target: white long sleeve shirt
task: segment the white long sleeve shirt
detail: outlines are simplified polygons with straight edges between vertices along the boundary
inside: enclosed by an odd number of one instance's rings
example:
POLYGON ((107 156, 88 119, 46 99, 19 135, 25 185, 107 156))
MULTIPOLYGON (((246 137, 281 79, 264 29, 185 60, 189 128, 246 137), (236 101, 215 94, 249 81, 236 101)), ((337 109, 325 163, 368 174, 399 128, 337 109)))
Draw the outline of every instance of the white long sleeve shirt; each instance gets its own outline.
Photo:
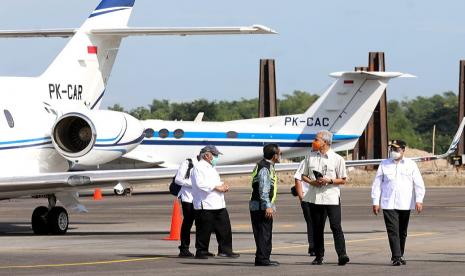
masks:
POLYGON ((216 191, 215 188, 217 186, 222 185, 219 174, 213 166, 209 163, 204 160, 200 160, 194 168, 191 176, 192 180, 192 188, 194 209, 199 210, 205 209, 206 210, 216 210, 226 208, 226 204, 224 198, 224 193, 216 191))
POLYGON ((301 176, 304 169, 305 164, 305 160, 302 160, 300 163, 298 168, 294 175, 294 178, 301 181, 301 185, 304 198, 305 196, 309 190, 310 184, 304 181, 301 176))
MULTIPOLYGON (((191 203, 193 202, 192 189, 192 183, 191 178, 194 168, 192 168, 190 172, 190 176, 187 178, 185 178, 189 163, 187 159, 181 163, 181 164, 176 174, 175 179, 176 184, 180 185, 181 189, 178 195, 181 199, 182 202, 186 202, 191 203)), ((192 158, 191 159, 194 167, 196 166, 198 162, 196 157, 192 158)))
POLYGON ((404 158, 397 164, 391 159, 385 159, 380 165, 373 183, 371 195, 373 205, 379 205, 383 209, 391 210, 395 209, 400 210, 406 210, 415 209, 415 203, 422 203, 425 195, 425 186, 420 172, 416 163, 408 158, 404 158))

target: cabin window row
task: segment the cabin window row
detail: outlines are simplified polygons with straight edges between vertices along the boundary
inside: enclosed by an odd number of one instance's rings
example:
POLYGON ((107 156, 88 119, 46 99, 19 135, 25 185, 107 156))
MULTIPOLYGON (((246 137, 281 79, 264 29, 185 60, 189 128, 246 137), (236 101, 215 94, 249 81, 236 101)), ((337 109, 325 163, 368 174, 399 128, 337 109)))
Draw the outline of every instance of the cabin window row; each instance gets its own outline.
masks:
MULTIPOLYGON (((169 130, 165 128, 158 130, 158 137, 163 138, 167 138, 169 135, 169 130)), ((184 137, 185 132, 181 129, 176 129, 175 131, 174 129, 173 135, 176 139, 180 139, 180 138, 184 137)), ((155 132, 154 129, 150 128, 147 128, 145 131, 145 137, 147 138, 151 138, 155 136, 155 132)), ((226 137, 229 138, 236 138, 238 137, 238 133, 234 131, 229 131, 226 133, 226 137)))

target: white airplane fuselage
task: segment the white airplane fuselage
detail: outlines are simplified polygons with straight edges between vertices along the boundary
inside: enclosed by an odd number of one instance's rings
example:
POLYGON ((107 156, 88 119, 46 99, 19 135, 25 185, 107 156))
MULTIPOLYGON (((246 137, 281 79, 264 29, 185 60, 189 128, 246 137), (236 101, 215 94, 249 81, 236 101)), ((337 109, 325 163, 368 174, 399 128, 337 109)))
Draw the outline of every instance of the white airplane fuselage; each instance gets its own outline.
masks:
POLYGON ((45 103, 39 99, 25 101, 15 97, 4 100, 0 93, 0 168, 2 168, 2 176, 28 175, 41 173, 62 172, 68 171, 71 163, 101 164, 115 159, 135 148, 142 141, 143 129, 139 121, 127 114, 103 110, 90 110, 83 106, 81 107, 73 104, 71 110, 64 108, 57 110, 52 105, 45 103), (82 154, 76 155, 71 154, 71 148, 65 149, 66 142, 58 142, 59 135, 66 136, 67 134, 59 134, 57 128, 67 128, 56 123, 65 120, 67 116, 91 118, 93 140, 91 148, 79 150, 82 154), (114 122, 104 123, 112 118, 114 122), (66 150, 63 153, 60 147, 66 150))
MULTIPOLYGON (((0 167, 2 171, 2 176, 10 176, 51 172, 59 172, 68 170, 69 166, 65 158, 58 153, 52 145, 51 134, 52 127, 56 119, 56 115, 46 111, 43 106, 39 101, 33 101, 36 103, 27 104, 23 101, 10 99, 4 102, 4 95, 0 95, 0 134, 0 167)), ((4 90, 0 88, 3 92, 12 90, 4 90)))
MULTIPOLYGON (((281 120, 283 124, 271 125, 265 123, 266 119, 247 120, 224 122, 203 122, 150 120, 142 121, 146 131, 146 137, 138 147, 126 156, 127 157, 149 155, 151 159, 163 161, 162 166, 177 165, 181 161, 188 157, 196 156, 202 147, 211 144, 216 146, 223 153, 218 160, 218 165, 225 165, 254 162, 263 156, 263 146, 270 143, 277 143, 280 147, 284 158, 288 158, 306 155, 311 148, 311 144, 316 135, 317 131, 310 132, 308 129, 304 131, 302 127, 296 126, 284 126, 285 121, 287 116, 274 117, 272 121, 281 120), (147 137, 147 133, 151 133, 153 129, 153 137, 147 137)), ((358 134, 341 134, 335 133, 333 139, 333 148, 338 151, 353 148, 352 144, 358 140, 358 134)))
POLYGON ((277 143, 280 147, 284 158, 303 156, 309 152, 312 141, 320 130, 328 130, 333 133, 332 148, 336 151, 343 151, 353 149, 362 133, 390 79, 409 76, 398 72, 338 72, 330 75, 336 79, 330 87, 302 114, 297 114, 273 117, 239 120, 222 122, 182 121, 143 120, 146 136, 140 145, 133 151, 123 157, 131 159, 159 164, 165 167, 175 167, 184 160, 198 154, 201 148, 207 145, 215 145, 223 153, 218 161, 218 165, 225 165, 254 162, 263 156, 263 146, 270 143, 277 143))

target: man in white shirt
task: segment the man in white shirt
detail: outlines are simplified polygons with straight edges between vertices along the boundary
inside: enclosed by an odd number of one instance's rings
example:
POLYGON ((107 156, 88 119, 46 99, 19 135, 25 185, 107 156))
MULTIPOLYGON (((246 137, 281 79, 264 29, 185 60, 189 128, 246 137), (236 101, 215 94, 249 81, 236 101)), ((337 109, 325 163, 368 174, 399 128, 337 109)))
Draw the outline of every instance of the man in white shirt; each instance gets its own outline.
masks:
POLYGON ((294 176, 295 184, 295 190, 300 203, 306 224, 307 228, 307 238, 309 247, 308 250, 308 254, 311 256, 315 256, 313 237, 313 230, 311 216, 310 211, 311 203, 304 201, 303 200, 309 189, 309 184, 306 182, 301 180, 302 173, 305 165, 305 160, 302 160, 299 165, 299 167, 296 172, 294 176))
POLYGON ((330 226, 333 235, 335 248, 338 255, 338 265, 344 265, 349 262, 349 258, 346 252, 345 240, 341 224, 340 186, 346 183, 347 174, 344 159, 330 148, 332 141, 332 133, 326 130, 323 130, 318 132, 312 144, 312 151, 305 159, 305 163, 302 174, 301 179, 310 184, 309 190, 303 199, 303 201, 310 203, 310 211, 312 220, 315 256, 315 258, 311 265, 323 265, 324 249, 324 231, 326 219, 329 216, 330 226))
POLYGON ((208 258, 208 250, 211 233, 215 232, 217 236, 218 246, 218 256, 223 257, 236 258, 240 255, 232 251, 232 234, 229 216, 223 194, 229 191, 229 186, 221 181, 218 173, 215 168, 220 153, 215 146, 209 145, 203 148, 200 153, 200 160, 193 170, 192 175, 192 183, 193 201, 195 212, 196 238, 196 258, 203 259, 208 258))
POLYGON ((190 234, 191 230, 194 220, 194 212, 192 190, 191 173, 194 166, 197 165, 200 156, 195 157, 187 159, 182 162, 176 174, 175 179, 175 183, 181 186, 181 189, 178 196, 181 200, 183 215, 183 220, 181 228, 181 243, 179 247, 180 252, 178 257, 193 257, 194 255, 189 251, 190 241, 190 234))
POLYGON ((406 143, 401 140, 394 140, 390 142, 390 158, 383 161, 380 165, 373 183, 371 192, 373 213, 377 215, 382 208, 392 256, 391 259, 393 266, 405 265, 404 252, 410 215, 410 210, 414 209, 419 213, 422 211, 425 192, 425 188, 423 180, 417 165, 414 161, 404 157, 406 143))

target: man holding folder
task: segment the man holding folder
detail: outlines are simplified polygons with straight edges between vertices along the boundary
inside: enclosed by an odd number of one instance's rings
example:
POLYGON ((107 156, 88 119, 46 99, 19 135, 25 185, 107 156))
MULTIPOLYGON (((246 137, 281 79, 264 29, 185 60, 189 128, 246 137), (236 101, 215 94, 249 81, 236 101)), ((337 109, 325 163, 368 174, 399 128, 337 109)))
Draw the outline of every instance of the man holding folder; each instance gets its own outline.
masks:
POLYGON ((325 130, 318 132, 312 144, 312 151, 305 159, 305 164, 302 168, 302 180, 310 184, 309 190, 303 199, 304 202, 310 203, 310 211, 313 229, 314 247, 316 257, 312 263, 314 265, 319 265, 323 264, 324 256, 324 232, 326 217, 329 217, 330 225, 338 258, 338 265, 344 265, 349 262, 349 258, 346 253, 345 240, 341 224, 340 185, 345 185, 347 176, 345 162, 343 158, 331 149, 332 137, 332 133, 325 130))

